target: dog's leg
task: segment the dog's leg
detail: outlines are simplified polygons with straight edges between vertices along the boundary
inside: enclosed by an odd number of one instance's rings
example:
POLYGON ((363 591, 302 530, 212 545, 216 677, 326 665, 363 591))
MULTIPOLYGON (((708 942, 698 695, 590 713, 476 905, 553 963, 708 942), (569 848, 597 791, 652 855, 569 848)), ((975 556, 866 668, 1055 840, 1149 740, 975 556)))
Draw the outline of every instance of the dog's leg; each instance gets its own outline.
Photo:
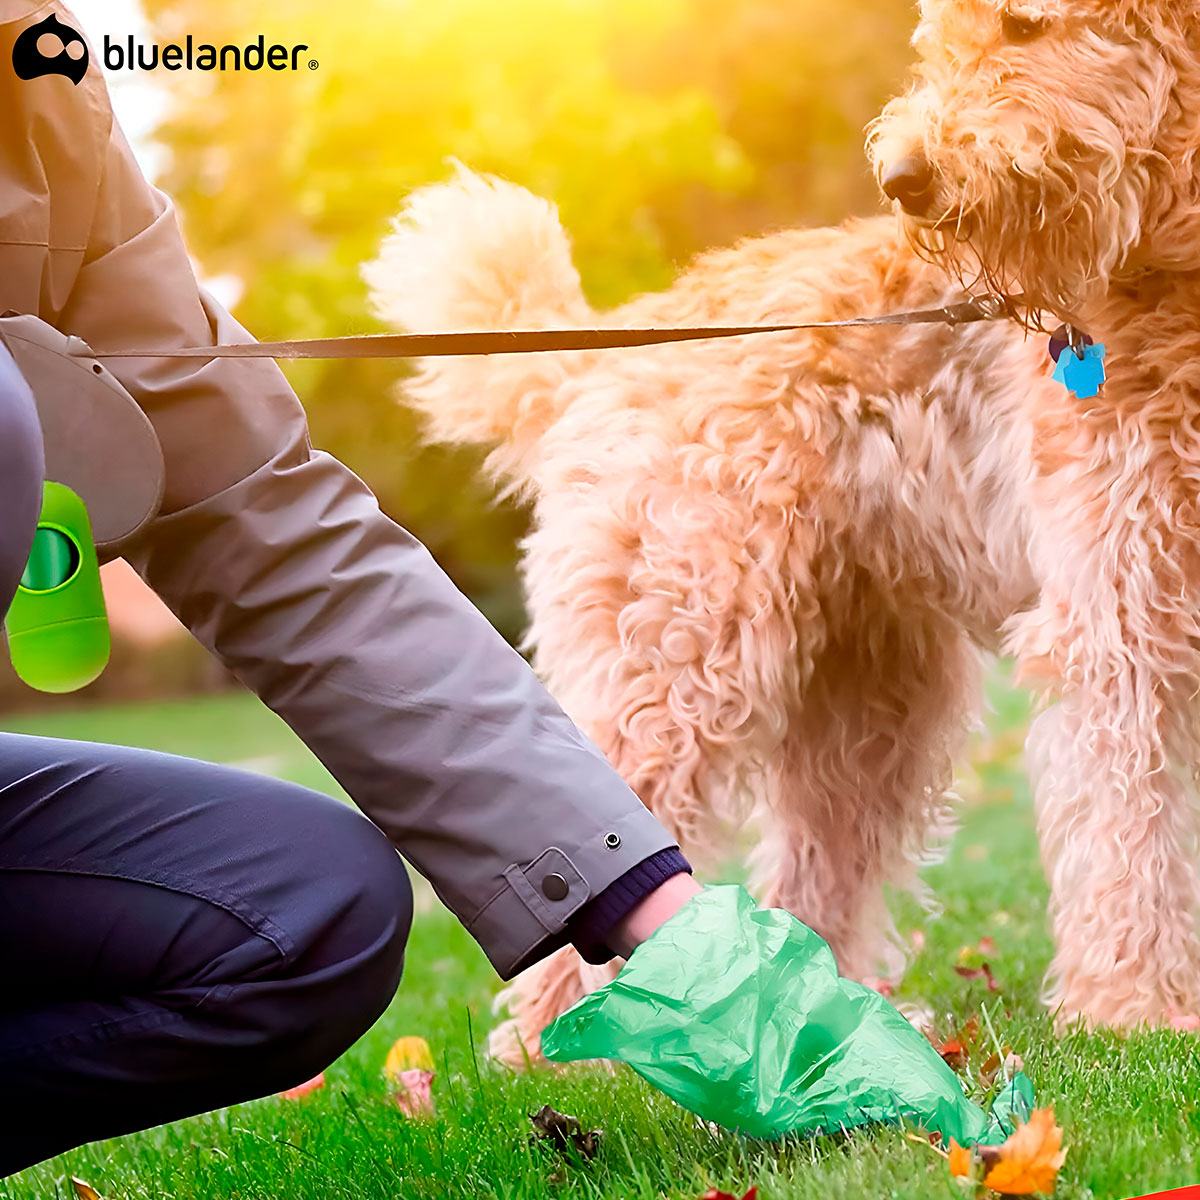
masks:
POLYGON ((1137 442, 1113 458, 1112 478, 1099 478, 1096 469, 1066 481, 1064 512, 1053 522, 1055 546, 1041 554, 1047 578, 1038 607, 1011 620, 1012 641, 1025 675, 1061 678, 1065 695, 1031 729, 1028 748, 1056 947, 1047 982, 1047 1001, 1064 1022, 1081 1015, 1088 1023, 1124 1027, 1200 1016, 1200 950, 1195 923, 1200 896, 1196 865, 1197 823, 1185 766, 1197 763, 1196 692, 1200 671, 1200 630, 1193 597, 1200 572, 1185 515, 1194 511, 1178 475, 1123 468, 1146 458, 1137 442), (1078 495, 1095 479, 1099 492, 1092 500, 1078 495))
POLYGON ((517 1069, 546 1063, 540 1052, 540 1034, 553 1020, 585 995, 613 979, 623 964, 621 959, 597 966, 586 963, 571 946, 566 946, 522 973, 495 997, 493 1012, 510 1014, 489 1035, 487 1049, 489 1056, 507 1066, 517 1069))
POLYGON ((979 656, 958 627, 916 608, 907 615, 888 610, 886 596, 861 596, 847 617, 850 622, 819 657, 788 735, 786 752, 774 776, 769 810, 764 813, 764 834, 754 855, 756 883, 767 905, 786 908, 829 941, 844 975, 864 981, 897 978, 906 960, 883 897, 885 883, 920 890, 915 874, 932 845, 949 834, 953 753, 978 698, 979 656))
MULTIPOLYGON (((590 512, 578 505, 565 511, 563 529, 545 523, 531 539, 527 568, 537 663, 551 691, 699 866, 733 850, 728 827, 753 806, 765 766, 779 755, 788 710, 798 692, 797 631, 789 605, 785 559, 795 551, 790 508, 780 503, 760 512, 729 496, 664 489, 663 506, 680 524, 655 531, 663 541, 644 539, 630 551, 625 527, 607 504, 590 512)), ((581 996, 612 977, 620 963, 592 969, 569 947, 524 973, 501 996, 512 1017, 491 1036, 490 1052, 513 1065, 541 1062, 537 1037, 550 1021, 581 996)))
POLYGON ((1047 978, 1046 1001, 1063 1022, 1082 1016, 1090 1024, 1130 1027, 1142 1023, 1157 1025, 1200 1014, 1200 951, 1194 921, 1200 897, 1196 868, 1196 824, 1188 780, 1172 769, 1173 688, 1154 678, 1146 658, 1133 650, 1091 663, 1083 684, 1037 719, 1027 741, 1043 860, 1050 886, 1050 911, 1057 949, 1047 978))

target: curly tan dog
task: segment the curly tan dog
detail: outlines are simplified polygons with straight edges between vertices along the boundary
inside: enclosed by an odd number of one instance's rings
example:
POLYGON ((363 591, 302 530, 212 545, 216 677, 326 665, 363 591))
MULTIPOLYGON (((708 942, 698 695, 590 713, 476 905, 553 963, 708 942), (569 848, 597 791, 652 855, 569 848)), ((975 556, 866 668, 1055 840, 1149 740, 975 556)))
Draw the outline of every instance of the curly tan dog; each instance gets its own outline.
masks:
MULTIPOLYGON (((1011 325, 797 332, 624 351, 427 360, 403 393, 426 413, 433 438, 494 444, 490 470, 536 506, 523 561, 536 665, 549 687, 697 862, 737 852, 733 826, 754 818, 754 884, 765 903, 788 908, 828 939, 844 972, 860 978, 897 970, 903 961, 884 902, 884 884, 915 886, 915 868, 945 830, 953 748, 976 697, 979 645, 994 646, 1003 621, 1037 598, 1026 549, 1035 535, 1033 419, 1062 400, 1042 341, 1011 325)), ((418 191, 366 275, 384 319, 413 331, 591 325, 601 320, 586 303, 553 207, 516 186, 462 172, 455 182, 418 191)), ((961 298, 961 292, 910 250, 890 217, 829 230, 783 232, 703 256, 669 291, 640 298, 602 319, 624 325, 784 323, 929 307, 961 298)), ((587 967, 570 948, 525 973, 503 995, 515 1017, 492 1036, 492 1053, 514 1065, 538 1056, 538 1033, 557 1014, 616 970, 587 967)))
POLYGON ((971 0, 925 0, 915 43, 922 57, 913 91, 890 105, 872 133, 872 153, 884 189, 901 203, 911 238, 949 267, 1068 317, 1107 346, 1108 381, 1099 398, 1081 401, 1061 388, 1030 409, 1035 457, 1031 559, 1039 584, 1039 603, 1007 622, 1008 643, 1030 675, 1043 676, 1061 701, 1036 722, 1029 743, 1056 943, 1049 998, 1064 1014, 1122 1026, 1167 1021, 1186 1027, 1200 1012, 1200 946, 1197 942, 1197 822, 1193 786, 1200 757, 1200 87, 1200 25, 1194 0, 1036 0, 1028 6, 971 0))

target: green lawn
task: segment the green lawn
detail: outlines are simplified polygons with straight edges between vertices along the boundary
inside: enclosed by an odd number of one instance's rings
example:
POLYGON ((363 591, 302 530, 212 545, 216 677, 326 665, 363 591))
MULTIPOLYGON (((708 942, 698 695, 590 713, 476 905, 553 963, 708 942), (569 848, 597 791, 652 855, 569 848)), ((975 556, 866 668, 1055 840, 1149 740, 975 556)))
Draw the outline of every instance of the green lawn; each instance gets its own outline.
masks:
MULTIPOLYGON (((479 949, 444 910, 428 904, 415 925, 404 984, 380 1023, 327 1072, 328 1087, 299 1102, 265 1100, 80 1150, 0 1184, 0 1197, 69 1196, 68 1175, 82 1176, 107 1197, 334 1200, 338 1198, 575 1197, 695 1199, 712 1184, 738 1193, 757 1183, 761 1200, 837 1200, 842 1197, 958 1198, 965 1194, 937 1155, 892 1129, 781 1145, 752 1144, 732 1134, 712 1134, 628 1072, 510 1076, 473 1053, 490 1022, 489 1001, 498 984, 479 949), (436 1121, 410 1124, 390 1103, 379 1069, 393 1039, 409 1033, 427 1038, 438 1062, 436 1121), (528 1144, 529 1114, 547 1102, 607 1134, 595 1162, 568 1166, 563 1180, 553 1151, 528 1144)), ((994 715, 963 780, 964 822, 945 862, 926 872, 945 913, 925 926, 928 936, 898 998, 928 1004, 948 1031, 985 1006, 1000 1039, 1022 1054, 1042 1103, 1054 1103, 1070 1151, 1055 1195, 1106 1200, 1200 1182, 1200 1041, 1194 1036, 1158 1032, 1125 1039, 1076 1032, 1056 1040, 1036 998, 1049 950, 1030 802, 1021 767, 1021 733, 1028 716, 1026 701, 996 677, 992 686, 994 715), (989 996, 983 980, 965 980, 954 972, 961 949, 988 937, 996 942, 990 960, 1002 990, 989 996)), ((138 744, 247 766, 336 792, 336 786, 279 721, 249 697, 229 697, 0 721, 5 729, 138 744)), ((905 929, 917 927, 916 913, 905 913, 905 929)))

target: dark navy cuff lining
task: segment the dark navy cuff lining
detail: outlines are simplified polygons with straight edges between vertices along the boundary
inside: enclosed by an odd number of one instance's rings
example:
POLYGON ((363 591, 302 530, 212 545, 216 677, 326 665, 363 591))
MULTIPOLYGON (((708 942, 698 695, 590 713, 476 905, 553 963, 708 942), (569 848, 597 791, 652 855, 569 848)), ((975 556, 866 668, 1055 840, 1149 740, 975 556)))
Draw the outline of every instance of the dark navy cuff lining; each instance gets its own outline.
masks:
POLYGON ((613 928, 641 901, 669 879, 680 873, 691 873, 692 867, 678 848, 670 847, 648 857, 620 877, 581 907, 566 925, 572 942, 586 962, 597 964, 611 960, 616 955, 605 943, 613 928))

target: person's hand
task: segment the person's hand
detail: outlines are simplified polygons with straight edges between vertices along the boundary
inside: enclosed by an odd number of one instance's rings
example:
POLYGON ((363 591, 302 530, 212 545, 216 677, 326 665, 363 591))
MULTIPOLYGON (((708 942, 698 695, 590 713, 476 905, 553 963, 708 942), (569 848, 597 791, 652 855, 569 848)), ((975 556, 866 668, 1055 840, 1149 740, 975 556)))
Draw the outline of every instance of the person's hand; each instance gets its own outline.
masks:
POLYGON ((743 887, 723 886, 699 890, 637 947, 616 980, 585 997, 541 1034, 542 1051, 551 1060, 619 1058, 686 1108, 721 1125, 758 1137, 776 1137, 791 1131, 832 1131, 872 1122, 910 1122, 967 1146, 982 1137, 988 1122, 982 1110, 966 1099, 957 1078, 924 1036, 877 992, 838 977, 832 952, 817 934, 783 910, 759 910, 743 887))
POLYGON ((644 941, 679 910, 685 903, 705 889, 689 874, 683 871, 667 880, 642 900, 612 929, 607 938, 608 946, 621 958, 628 958, 634 949, 644 941))

